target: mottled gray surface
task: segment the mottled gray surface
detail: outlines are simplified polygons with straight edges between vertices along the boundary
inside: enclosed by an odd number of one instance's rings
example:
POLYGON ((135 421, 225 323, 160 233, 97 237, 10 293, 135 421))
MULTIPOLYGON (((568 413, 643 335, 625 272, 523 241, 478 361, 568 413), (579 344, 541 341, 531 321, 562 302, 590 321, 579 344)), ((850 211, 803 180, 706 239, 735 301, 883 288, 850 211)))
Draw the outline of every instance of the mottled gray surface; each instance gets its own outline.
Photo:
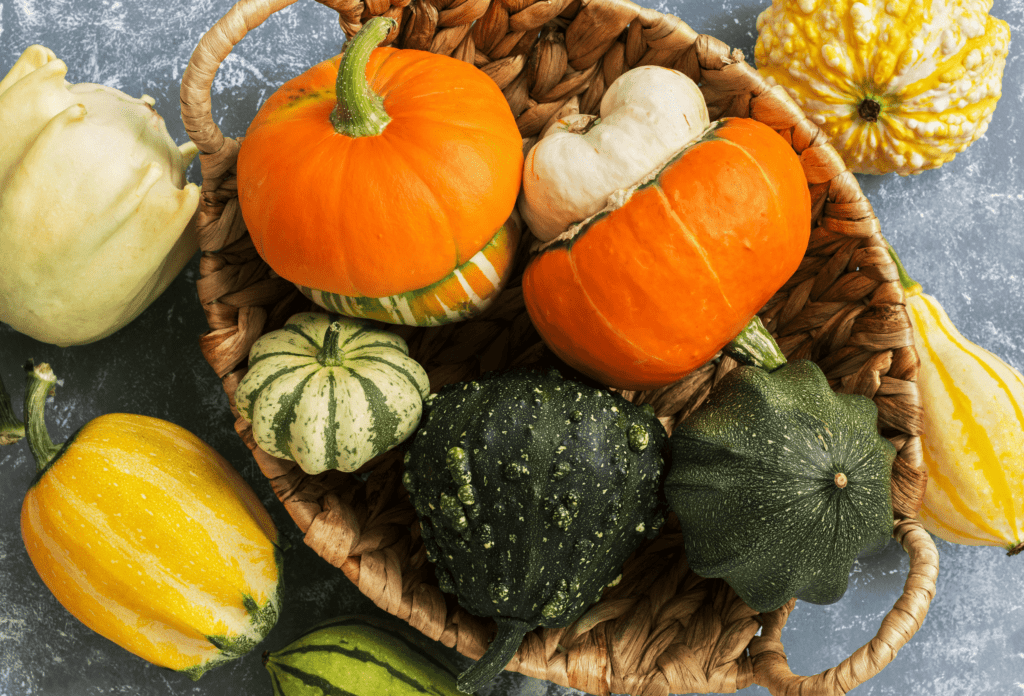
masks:
MULTIPOLYGON (((49 413, 55 439, 66 437, 86 421, 104 412, 127 411, 162 417, 190 429, 229 458, 255 487, 293 547, 286 553, 286 597, 283 619, 257 651, 194 682, 183 676, 147 665, 82 626, 55 601, 33 571, 20 539, 18 516, 21 499, 34 471, 24 444, 0 450, 5 485, 0 490, 0 696, 174 695, 267 696, 272 692, 258 654, 281 647, 314 620, 352 610, 376 611, 339 572, 309 551, 236 435, 226 401, 196 342, 206 326, 194 292, 199 262, 195 259, 167 292, 137 320, 114 336, 89 346, 65 349, 39 344, 0 325, 0 372, 19 405, 24 391, 20 365, 27 358, 50 362, 64 382, 49 413)), ((940 300, 964 335, 1024 370, 1024 173, 1024 144, 1018 139, 1024 108, 1024 0, 996 0, 992 13, 1010 23, 1014 37, 1004 79, 1004 93, 988 134, 949 165, 914 177, 858 177, 887 234, 915 278, 940 300)), ((134 95, 151 94, 177 142, 185 140, 178 112, 178 80, 200 35, 230 7, 226 0, 0 0, 0 75, 30 43, 42 42, 68 63, 72 82, 104 82, 134 95)), ((1010 695, 1024 692, 1024 557, 1006 558, 998 549, 955 546, 939 541, 941 568, 937 594, 924 627, 885 671, 851 693, 911 696, 1010 695)), ((329 10, 304 0, 270 19, 234 51, 218 74, 213 101, 217 120, 228 135, 240 135, 262 101, 283 81, 340 49, 343 39, 329 10)), ((847 597, 827 608, 800 603, 782 634, 794 670, 807 675, 833 666, 871 638, 900 591, 908 567, 904 552, 895 544, 855 565, 847 597)), ((650 6, 679 15, 693 26, 753 55, 756 17, 767 0, 726 0, 714 3, 646 0, 650 6)), ((486 690, 484 696, 579 693, 508 673, 486 690)), ((766 694, 753 686, 744 693, 766 694)))

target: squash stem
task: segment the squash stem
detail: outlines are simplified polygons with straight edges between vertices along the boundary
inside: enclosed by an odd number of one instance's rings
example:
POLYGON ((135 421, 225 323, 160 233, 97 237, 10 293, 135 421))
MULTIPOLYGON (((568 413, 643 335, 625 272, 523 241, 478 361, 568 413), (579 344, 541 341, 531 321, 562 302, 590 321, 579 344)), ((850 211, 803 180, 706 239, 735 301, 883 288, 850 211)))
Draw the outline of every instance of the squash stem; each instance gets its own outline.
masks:
POLYGON ((896 265, 902 287, 908 296, 915 295, 922 291, 922 286, 910 277, 898 256, 890 243, 885 240, 888 253, 896 265))
POLYGON ((53 443, 45 423, 45 407, 47 398, 54 391, 57 379, 49 365, 45 363, 35 364, 31 360, 24 365, 28 379, 24 405, 27 442, 40 472, 45 471, 56 459, 63 445, 53 443))
POLYGON ((497 632, 483 656, 457 678, 457 689, 463 693, 472 694, 490 681, 502 671, 515 654, 525 636, 534 627, 527 623, 516 619, 500 617, 497 620, 497 632))
POLYGON ((729 343, 723 348, 723 352, 741 364, 760 368, 766 371, 770 372, 786 364, 787 360, 775 340, 764 326, 759 317, 754 315, 743 330, 729 343))
POLYGON ((325 333, 322 347, 318 352, 316 357, 319 363, 325 367, 334 367, 343 365, 345 353, 340 344, 341 331, 342 327, 342 323, 334 320, 328 327, 325 333))
POLYGON ((9 394, 2 380, 0 380, 0 446, 12 444, 23 438, 25 434, 25 428, 24 423, 17 419, 14 412, 9 394))
POLYGON ((396 20, 386 17, 374 17, 364 24, 348 43, 340 63, 336 84, 337 103, 330 115, 330 120, 339 134, 354 138, 379 135, 391 119, 383 105, 383 99, 370 88, 366 76, 368 61, 373 51, 397 24, 396 20))

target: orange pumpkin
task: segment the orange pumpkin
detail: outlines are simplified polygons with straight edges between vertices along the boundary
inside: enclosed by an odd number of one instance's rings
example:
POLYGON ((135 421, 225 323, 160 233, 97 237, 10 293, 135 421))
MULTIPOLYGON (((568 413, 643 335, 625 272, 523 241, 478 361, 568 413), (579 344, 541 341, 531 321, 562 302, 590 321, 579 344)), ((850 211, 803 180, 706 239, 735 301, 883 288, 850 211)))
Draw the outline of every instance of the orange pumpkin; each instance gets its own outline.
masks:
POLYGON ((738 333, 797 269, 809 241, 811 216, 810 195, 799 159, 787 142, 770 127, 749 118, 727 118, 715 122, 630 193, 623 204, 597 213, 548 244, 529 264, 523 276, 523 295, 530 317, 547 346, 567 364, 609 386, 626 389, 648 389, 672 383, 709 360, 738 333))
MULTIPOLYGON (((281 86, 260 109, 240 145, 237 166, 240 207, 257 251, 279 275, 311 291, 349 298, 394 298, 401 305, 403 294, 424 289, 456 274, 502 230, 514 207, 522 176, 522 142, 513 114, 497 84, 478 68, 457 59, 424 51, 377 47, 395 23, 384 17, 371 19, 347 45, 345 54, 323 62, 281 86)), ((491 286, 500 284, 508 274, 503 267, 490 273, 491 286)), ((513 244, 519 237, 505 230, 501 236, 513 244)), ((485 301, 478 286, 469 293, 485 301)), ((421 317, 410 323, 437 323, 421 317)))

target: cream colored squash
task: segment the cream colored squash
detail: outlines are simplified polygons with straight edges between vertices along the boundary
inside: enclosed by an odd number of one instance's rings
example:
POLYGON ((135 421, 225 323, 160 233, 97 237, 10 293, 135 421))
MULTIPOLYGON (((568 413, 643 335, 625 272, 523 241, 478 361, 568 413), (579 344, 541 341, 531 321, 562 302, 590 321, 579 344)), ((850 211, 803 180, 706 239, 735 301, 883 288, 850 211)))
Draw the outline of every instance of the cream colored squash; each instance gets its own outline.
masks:
POLYGON ((936 298, 928 294, 909 276, 891 248, 905 290, 907 311, 913 327, 920 367, 917 379, 923 406, 923 431, 920 439, 929 480, 919 518, 926 529, 940 538, 958 544, 1004 547, 1011 556, 1024 549, 1024 375, 994 354, 963 337, 936 298))
POLYGON ((709 116, 702 94, 694 82, 683 73, 659 66, 643 66, 625 72, 609 86, 600 104, 600 117, 577 115, 560 120, 529 151, 524 163, 523 187, 518 210, 537 239, 548 241, 563 233, 571 226, 616 203, 634 187, 657 170, 709 126, 709 116))
POLYGON ((825 131, 851 170, 857 173, 910 175, 941 166, 986 133, 1001 92, 1002 77, 1010 40, 1009 24, 990 15, 992 0, 775 0, 757 18, 756 66, 771 82, 781 85, 813 121, 825 131))
POLYGON ((193 143, 177 147, 149 97, 133 98, 113 88, 95 84, 69 84, 64 78, 69 68, 47 48, 30 45, 0 83, 0 241, 0 320, 37 340, 62 346, 88 343, 107 336, 133 320, 161 294, 198 250, 194 219, 200 187, 185 180, 185 169, 197 151, 193 143))

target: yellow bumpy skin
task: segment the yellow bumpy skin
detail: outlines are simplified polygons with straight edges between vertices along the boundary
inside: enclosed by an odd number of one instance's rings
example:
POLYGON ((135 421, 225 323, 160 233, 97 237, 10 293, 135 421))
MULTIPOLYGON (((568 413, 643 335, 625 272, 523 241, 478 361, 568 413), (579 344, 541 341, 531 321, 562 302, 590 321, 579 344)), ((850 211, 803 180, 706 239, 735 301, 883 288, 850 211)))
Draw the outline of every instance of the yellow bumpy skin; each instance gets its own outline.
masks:
POLYGON ((985 133, 1001 93, 1002 76, 1010 42, 1009 24, 990 16, 991 0, 776 0, 758 16, 755 60, 759 71, 775 84, 781 85, 830 139, 851 170, 858 173, 911 175, 943 165, 985 133))

